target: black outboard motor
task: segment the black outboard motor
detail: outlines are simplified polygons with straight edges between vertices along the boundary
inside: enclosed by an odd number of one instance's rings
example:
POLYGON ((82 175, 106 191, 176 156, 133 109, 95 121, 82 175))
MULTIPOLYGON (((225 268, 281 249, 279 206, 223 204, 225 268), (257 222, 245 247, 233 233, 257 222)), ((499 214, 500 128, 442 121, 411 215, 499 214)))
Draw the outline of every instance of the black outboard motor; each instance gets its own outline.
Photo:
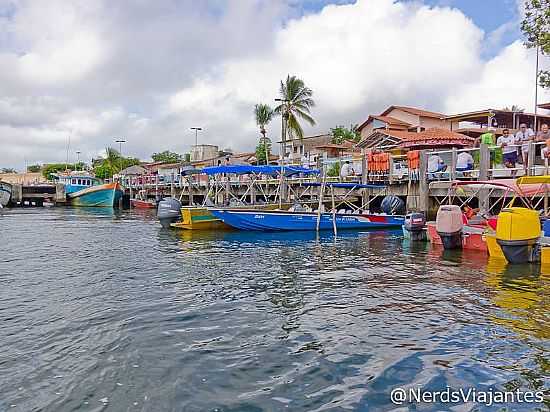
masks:
POLYGON ((181 217, 181 203, 177 200, 173 198, 165 198, 158 203, 157 216, 163 228, 169 228, 171 223, 177 222, 181 217))
POLYGON ((403 215, 405 212, 405 204, 403 200, 398 197, 394 195, 388 195, 383 198, 381 204, 381 208, 384 213, 388 215, 403 215))
POLYGON ((425 217, 423 213, 414 212, 408 214, 405 216, 404 229, 408 232, 409 236, 412 241, 423 241, 427 240, 426 223, 425 217))

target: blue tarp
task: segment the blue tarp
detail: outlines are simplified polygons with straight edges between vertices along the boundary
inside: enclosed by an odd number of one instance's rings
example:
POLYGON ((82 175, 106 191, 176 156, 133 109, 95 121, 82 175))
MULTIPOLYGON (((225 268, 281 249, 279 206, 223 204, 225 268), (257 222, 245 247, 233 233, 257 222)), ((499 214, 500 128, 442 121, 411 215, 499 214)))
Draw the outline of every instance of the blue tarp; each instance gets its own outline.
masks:
MULTIPOLYGON (((202 169, 202 172, 208 175, 223 174, 221 173, 232 174, 260 174, 276 176, 280 174, 281 168, 280 166, 268 165, 261 166, 243 165, 226 165, 222 166, 208 167, 202 169)), ((283 172, 285 176, 290 176, 298 174, 303 174, 308 175, 321 173, 316 169, 311 169, 295 166, 283 166, 283 172)))
MULTIPOLYGON (((354 183, 350 182, 340 183, 334 183, 328 182, 327 181, 326 186, 330 186, 336 188, 350 188, 348 189, 355 188, 384 188, 387 186, 383 185, 369 184, 354 183)), ((302 184, 304 185, 302 186, 310 186, 317 187, 321 186, 321 183, 317 182, 306 182, 302 184)))

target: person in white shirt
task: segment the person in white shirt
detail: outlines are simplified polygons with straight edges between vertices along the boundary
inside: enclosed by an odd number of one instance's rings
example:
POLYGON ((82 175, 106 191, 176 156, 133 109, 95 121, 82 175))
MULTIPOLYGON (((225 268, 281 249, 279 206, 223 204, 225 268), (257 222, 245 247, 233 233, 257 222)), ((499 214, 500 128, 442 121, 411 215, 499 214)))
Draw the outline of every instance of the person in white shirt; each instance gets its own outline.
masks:
POLYGON ((520 130, 516 134, 516 139, 519 144, 521 144, 521 150, 524 169, 527 170, 528 162, 528 157, 529 145, 530 141, 534 140, 535 134, 532 129, 529 128, 528 129, 526 123, 520 124, 520 130))
POLYGON ((456 171, 461 172, 462 172, 465 176, 467 171, 472 170, 473 170, 474 163, 474 159, 473 158, 469 152, 460 152, 457 156, 457 158, 456 171))
POLYGON ((353 174, 353 169, 349 161, 346 161, 342 166, 340 170, 340 176, 341 180, 345 180, 345 178, 353 174))
MULTIPOLYGON (((502 148, 503 155, 503 159, 505 167, 514 169, 516 167, 517 157, 517 147, 515 146, 518 142, 515 136, 510 134, 508 129, 503 129, 503 135, 497 139, 497 145, 502 148)), ((512 170, 512 176, 515 176, 516 170, 512 170)))

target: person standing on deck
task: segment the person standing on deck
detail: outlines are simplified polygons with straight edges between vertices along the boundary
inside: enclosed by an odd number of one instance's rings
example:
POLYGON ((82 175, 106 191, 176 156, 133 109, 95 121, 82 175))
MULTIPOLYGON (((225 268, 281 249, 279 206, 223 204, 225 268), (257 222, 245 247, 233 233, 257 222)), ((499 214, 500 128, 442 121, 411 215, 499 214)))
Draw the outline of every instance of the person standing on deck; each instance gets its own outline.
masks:
POLYGON ((548 124, 544 123, 546 124, 542 124, 541 129, 538 133, 537 131, 535 142, 546 142, 549 138, 550 140, 550 130, 548 124))
POLYGON ((499 146, 496 146, 495 132, 495 128, 489 127, 487 132, 480 135, 476 142, 475 146, 480 148, 482 144, 487 145, 489 149, 490 159, 489 164, 490 162, 489 168, 493 170, 496 157, 495 149, 499 146))
POLYGON ((354 174, 353 168, 349 161, 346 161, 342 166, 340 170, 340 180, 343 181, 349 176, 354 174))
POLYGON ((521 153, 525 174, 527 171, 528 163, 528 159, 529 145, 530 141, 534 140, 534 132, 524 123, 522 123, 519 130, 516 135, 517 144, 521 144, 521 153))
MULTIPOLYGON (((508 168, 515 169, 517 160, 517 150, 515 146, 517 141, 515 136, 510 134, 508 129, 503 129, 503 135, 499 137, 496 144, 502 148, 504 165, 508 168)), ((517 170, 512 170, 511 175, 513 178, 516 174, 517 170)))

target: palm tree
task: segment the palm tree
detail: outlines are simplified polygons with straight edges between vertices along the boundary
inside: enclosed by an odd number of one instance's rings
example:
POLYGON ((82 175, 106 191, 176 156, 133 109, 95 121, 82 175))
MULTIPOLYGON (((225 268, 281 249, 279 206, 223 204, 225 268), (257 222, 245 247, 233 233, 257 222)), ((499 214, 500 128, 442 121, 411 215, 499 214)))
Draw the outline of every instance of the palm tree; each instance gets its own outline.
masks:
POLYGON ((265 127, 272 119, 274 114, 273 110, 269 105, 260 103, 255 105, 254 111, 257 125, 259 126, 260 132, 263 136, 260 140, 260 144, 265 148, 266 164, 269 164, 269 143, 270 143, 266 137, 266 132, 265 127))
POLYGON ((520 107, 516 105, 513 105, 510 107, 507 106, 502 109, 502 110, 506 111, 517 112, 524 112, 525 109, 520 107))
POLYGON ((281 104, 275 108, 274 112, 283 116, 283 150, 286 150, 287 132, 293 145, 294 141, 294 137, 301 139, 303 138, 303 129, 298 119, 303 119, 312 126, 315 125, 315 121, 310 114, 310 109, 316 105, 312 98, 313 92, 310 88, 306 87, 304 81, 294 76, 287 75, 286 81, 281 81, 280 88, 280 97, 281 104))
POLYGON ((260 103, 255 105, 254 111, 257 125, 259 126, 261 133, 265 139, 266 133, 265 127, 272 119, 274 114, 273 110, 269 105, 260 103))

